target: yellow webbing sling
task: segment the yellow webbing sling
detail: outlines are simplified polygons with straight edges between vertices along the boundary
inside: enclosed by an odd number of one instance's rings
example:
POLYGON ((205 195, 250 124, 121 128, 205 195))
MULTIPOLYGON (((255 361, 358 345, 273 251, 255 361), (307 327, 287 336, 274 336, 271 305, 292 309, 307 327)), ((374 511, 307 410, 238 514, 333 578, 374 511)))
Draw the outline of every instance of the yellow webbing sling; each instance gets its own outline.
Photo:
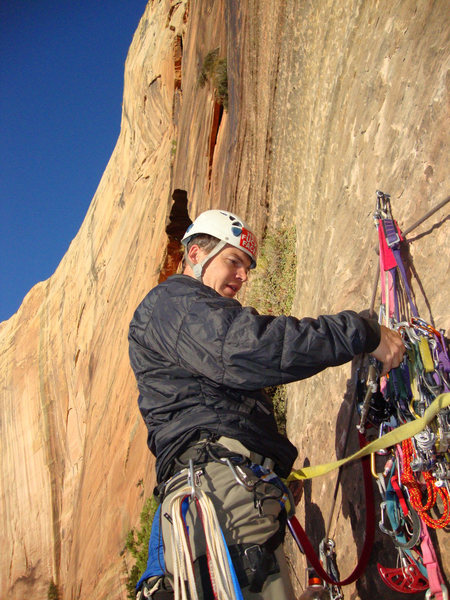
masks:
POLYGON ((287 479, 288 482, 298 479, 300 480, 309 479, 323 475, 345 464, 375 452, 392 446, 421 432, 433 419, 440 411, 450 405, 450 393, 444 393, 435 398, 431 405, 426 409, 424 415, 412 421, 400 426, 380 437, 350 456, 334 462, 304 468, 292 471, 287 479))

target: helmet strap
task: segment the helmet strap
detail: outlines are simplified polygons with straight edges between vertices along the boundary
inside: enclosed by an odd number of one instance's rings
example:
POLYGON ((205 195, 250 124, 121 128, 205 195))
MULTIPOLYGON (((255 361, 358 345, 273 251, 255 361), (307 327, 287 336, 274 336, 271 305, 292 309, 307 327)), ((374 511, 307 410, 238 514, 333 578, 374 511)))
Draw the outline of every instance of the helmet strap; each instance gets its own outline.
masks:
POLYGON ((202 261, 195 264, 193 264, 191 260, 186 256, 186 261, 192 269, 195 279, 202 281, 203 270, 207 262, 211 259, 223 249, 227 244, 227 242, 221 240, 211 251, 206 257, 204 257, 202 261))

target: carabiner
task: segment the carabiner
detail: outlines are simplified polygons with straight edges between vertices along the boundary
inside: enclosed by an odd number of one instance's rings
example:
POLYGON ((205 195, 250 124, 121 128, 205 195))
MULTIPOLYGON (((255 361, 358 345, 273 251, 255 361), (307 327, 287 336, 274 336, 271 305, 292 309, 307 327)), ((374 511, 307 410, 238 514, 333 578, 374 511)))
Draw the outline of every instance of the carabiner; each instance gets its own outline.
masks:
POLYGON ((191 499, 195 499, 196 495, 196 485, 194 469, 193 459, 189 459, 188 476, 188 486, 192 488, 191 493, 190 495, 191 499))
POLYGON ((411 324, 416 327, 421 329, 424 330, 430 334, 432 334, 438 338, 441 342, 442 336, 441 332, 437 330, 432 326, 424 320, 419 317, 411 317, 411 324))
POLYGON ((229 458, 223 458, 225 459, 220 459, 225 462, 230 469, 237 483, 243 487, 248 491, 253 491, 256 483, 249 484, 244 480, 245 474, 241 477, 238 474, 234 466, 229 458))

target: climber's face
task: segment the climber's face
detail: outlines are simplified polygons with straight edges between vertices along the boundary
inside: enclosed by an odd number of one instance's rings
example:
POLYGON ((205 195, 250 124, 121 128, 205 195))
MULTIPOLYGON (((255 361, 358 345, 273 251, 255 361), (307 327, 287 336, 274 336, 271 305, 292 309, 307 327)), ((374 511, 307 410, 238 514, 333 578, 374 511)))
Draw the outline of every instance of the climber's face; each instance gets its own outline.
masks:
MULTIPOLYGON (((212 257, 206 264, 203 269, 202 282, 212 288, 223 297, 234 297, 248 278, 248 274, 251 264, 251 259, 246 253, 239 249, 227 244, 220 252, 212 257)), ((194 263, 199 262, 205 258, 208 253, 198 246, 194 244, 191 249, 196 247, 193 257, 189 256, 194 263)))

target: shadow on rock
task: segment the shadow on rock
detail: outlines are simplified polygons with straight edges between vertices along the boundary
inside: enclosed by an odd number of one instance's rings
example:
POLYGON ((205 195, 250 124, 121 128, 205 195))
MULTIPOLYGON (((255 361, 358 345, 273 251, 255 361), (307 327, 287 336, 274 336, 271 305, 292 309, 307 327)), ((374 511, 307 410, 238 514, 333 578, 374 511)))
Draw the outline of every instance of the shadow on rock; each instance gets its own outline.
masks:
MULTIPOLYGON (((320 543, 325 536, 325 522, 321 510, 318 505, 312 502, 312 481, 308 479, 305 481, 303 490, 305 506, 305 531, 314 548, 319 548, 320 543)), ((306 457, 303 464, 303 467, 310 467, 310 461, 306 457)))

